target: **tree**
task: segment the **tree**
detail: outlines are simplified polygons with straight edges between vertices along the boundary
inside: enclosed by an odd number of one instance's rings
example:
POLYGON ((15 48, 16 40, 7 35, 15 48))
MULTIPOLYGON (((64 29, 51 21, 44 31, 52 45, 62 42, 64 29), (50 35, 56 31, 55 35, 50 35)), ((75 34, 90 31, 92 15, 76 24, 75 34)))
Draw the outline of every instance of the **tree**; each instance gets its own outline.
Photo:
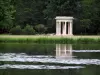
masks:
POLYGON ((29 24, 31 25, 42 24, 44 23, 44 15, 42 11, 44 10, 45 6, 45 1, 47 0, 28 0, 30 1, 26 0, 17 0, 17 4, 15 5, 17 5, 16 9, 17 7, 16 11, 17 9, 16 16, 16 24, 22 25, 24 28, 24 25, 29 24))
POLYGON ((41 34, 42 33, 46 33, 44 32, 48 29, 42 24, 39 24, 35 26, 36 31, 41 34))
POLYGON ((20 26, 15 26, 17 27, 12 28, 10 31, 11 34, 15 35, 19 35, 23 32, 22 31, 20 26))
POLYGON ((5 33, 9 32, 9 31, 13 26, 14 21, 15 17, 15 12, 16 12, 14 4, 15 4, 15 0, 0 0, 0 33, 2 33, 7 32, 5 33))
POLYGON ((100 34, 100 1, 98 0, 94 0, 94 7, 92 9, 93 12, 91 20, 92 22, 92 26, 93 32, 92 33, 96 34, 100 34))
POLYGON ((92 18, 94 13, 94 9, 92 8, 96 7, 94 5, 94 0, 82 0, 81 3, 81 12, 79 20, 80 18, 80 24, 83 30, 82 33, 87 34, 91 34, 91 29, 93 32, 92 25, 92 18), (92 9, 92 10, 91 11, 91 9, 92 9))
POLYGON ((31 26, 27 24, 25 28, 22 30, 22 34, 29 35, 31 35, 35 34, 35 31, 32 26, 31 26))
POLYGON ((81 24, 80 22, 82 29, 83 27, 84 31, 83 33, 93 34, 97 34, 100 33, 100 24, 99 26, 100 22, 99 19, 100 21, 100 1, 98 0, 82 0, 81 3, 81 9, 82 7, 81 11, 80 20, 81 24), (84 22, 84 27, 83 24, 83 20, 84 22), (88 32, 87 30, 88 28, 88 32))

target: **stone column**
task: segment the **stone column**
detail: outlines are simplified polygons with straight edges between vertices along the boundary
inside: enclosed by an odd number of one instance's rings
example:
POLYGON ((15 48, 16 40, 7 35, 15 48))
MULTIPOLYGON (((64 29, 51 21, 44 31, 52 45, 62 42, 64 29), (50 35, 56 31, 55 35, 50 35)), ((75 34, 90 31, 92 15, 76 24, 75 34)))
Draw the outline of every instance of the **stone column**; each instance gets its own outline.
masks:
POLYGON ((70 35, 70 22, 68 22, 68 35, 70 35))
POLYGON ((73 22, 70 22, 70 35, 73 35, 73 22))
POLYGON ((68 22, 68 35, 73 35, 73 30, 72 32, 73 25, 72 27, 73 23, 74 22, 68 22))
POLYGON ((56 22, 56 35, 58 35, 58 22, 56 22))
POLYGON ((56 22, 56 35, 61 35, 61 22, 56 22))
POLYGON ((66 35, 66 22, 63 22, 63 34, 61 35, 66 35))

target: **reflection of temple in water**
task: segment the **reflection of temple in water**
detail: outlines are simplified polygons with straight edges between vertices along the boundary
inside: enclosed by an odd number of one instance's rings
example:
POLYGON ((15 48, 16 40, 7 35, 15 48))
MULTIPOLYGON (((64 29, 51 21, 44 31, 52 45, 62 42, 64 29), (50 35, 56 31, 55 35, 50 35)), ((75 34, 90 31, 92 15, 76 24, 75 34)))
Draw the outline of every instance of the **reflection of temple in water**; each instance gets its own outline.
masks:
POLYGON ((70 44, 56 44, 56 58, 60 58, 63 59, 70 58, 68 59, 72 58, 72 45, 70 44))

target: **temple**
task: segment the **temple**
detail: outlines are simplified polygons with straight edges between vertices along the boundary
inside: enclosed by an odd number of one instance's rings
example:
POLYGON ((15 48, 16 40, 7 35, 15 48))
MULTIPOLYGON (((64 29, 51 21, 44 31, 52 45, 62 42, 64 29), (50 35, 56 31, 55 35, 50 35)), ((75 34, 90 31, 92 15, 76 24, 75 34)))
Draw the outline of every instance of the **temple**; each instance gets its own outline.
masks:
POLYGON ((73 35, 73 19, 75 18, 72 17, 62 16, 58 16, 54 19, 56 19, 56 35, 73 35))

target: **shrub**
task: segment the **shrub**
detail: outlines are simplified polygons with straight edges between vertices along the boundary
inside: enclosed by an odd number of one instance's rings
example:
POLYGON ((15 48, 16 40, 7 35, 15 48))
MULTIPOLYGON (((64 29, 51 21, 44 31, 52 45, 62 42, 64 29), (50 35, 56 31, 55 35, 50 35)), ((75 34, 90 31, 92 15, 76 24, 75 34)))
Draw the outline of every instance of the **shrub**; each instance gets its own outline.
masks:
POLYGON ((35 28, 37 32, 41 34, 43 33, 48 29, 42 24, 38 24, 40 25, 36 25, 35 28))
POLYGON ((27 24, 25 28, 22 30, 22 34, 30 35, 35 34, 35 31, 32 26, 31 26, 27 24))
POLYGON ((11 34, 16 35, 20 35, 22 31, 20 26, 15 26, 17 27, 12 28, 10 31, 11 34))

